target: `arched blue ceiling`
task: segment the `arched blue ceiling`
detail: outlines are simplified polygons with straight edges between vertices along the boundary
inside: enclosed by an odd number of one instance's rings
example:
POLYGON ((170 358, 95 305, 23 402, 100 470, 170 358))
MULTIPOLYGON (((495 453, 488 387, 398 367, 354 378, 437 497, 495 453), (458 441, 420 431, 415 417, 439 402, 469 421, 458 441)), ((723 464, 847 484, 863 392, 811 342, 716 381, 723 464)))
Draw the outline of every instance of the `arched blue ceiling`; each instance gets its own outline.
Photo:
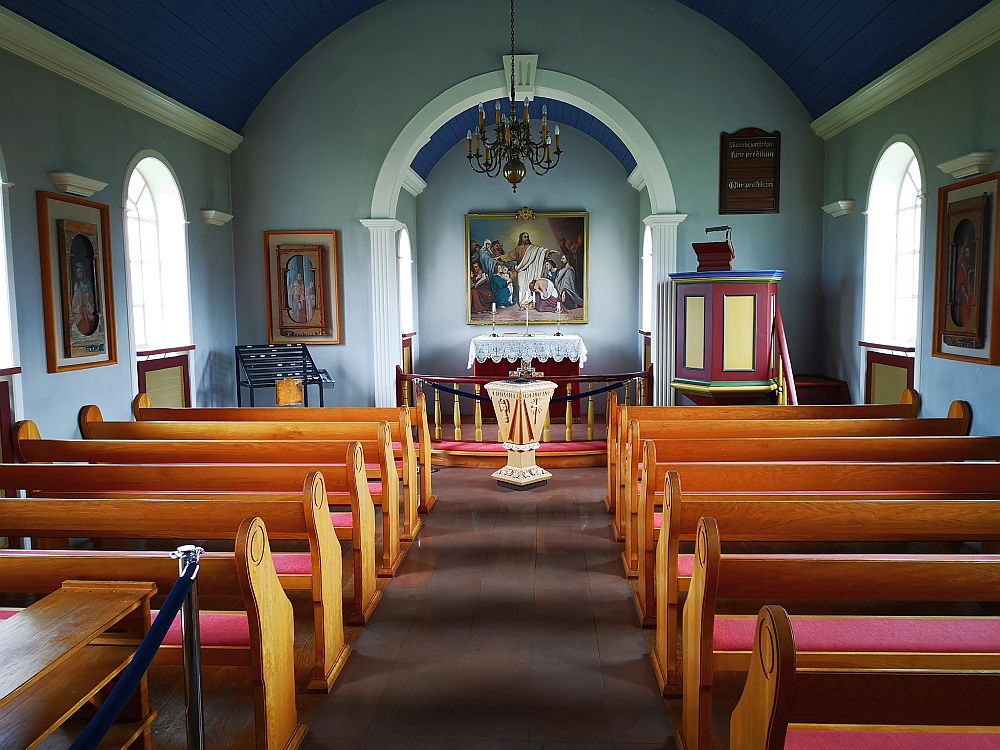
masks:
MULTIPOLYGON (((570 126, 592 137, 604 146, 622 165, 627 175, 636 167, 636 161, 624 143, 602 122, 587 112, 572 105, 548 98, 538 97, 532 101, 529 107, 534 137, 539 137, 540 129, 541 106, 547 106, 550 123, 558 123, 570 126)), ((478 121, 478 109, 474 107, 459 114, 441 126, 421 149, 410 166, 425 180, 438 161, 458 142, 464 140, 469 131, 475 131, 478 121)), ((486 102, 488 133, 493 136, 494 102, 486 102)), ((505 112, 509 111, 509 106, 503 102, 505 112)))
MULTIPOLYGON (((379 4, 381 0, 197 0, 1 0, 0 4, 221 124, 238 131, 275 82, 316 43, 359 14, 379 4)), ((988 3, 989 0, 695 0, 679 0, 741 39, 782 77, 814 117, 822 114, 988 3)))

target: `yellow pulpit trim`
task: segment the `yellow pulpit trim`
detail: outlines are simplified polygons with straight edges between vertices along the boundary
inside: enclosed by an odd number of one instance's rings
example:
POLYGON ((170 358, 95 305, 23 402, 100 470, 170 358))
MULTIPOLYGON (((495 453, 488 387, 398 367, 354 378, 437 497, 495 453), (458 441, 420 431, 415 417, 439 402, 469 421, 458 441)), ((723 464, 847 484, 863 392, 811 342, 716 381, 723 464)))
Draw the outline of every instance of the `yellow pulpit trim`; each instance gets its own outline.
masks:
POLYGON ((724 332, 723 371, 754 371, 755 338, 756 332, 755 319, 756 295, 724 295, 724 332))
POLYGON ((685 354, 684 365, 686 369, 702 370, 705 365, 705 296, 692 295, 685 298, 685 354))

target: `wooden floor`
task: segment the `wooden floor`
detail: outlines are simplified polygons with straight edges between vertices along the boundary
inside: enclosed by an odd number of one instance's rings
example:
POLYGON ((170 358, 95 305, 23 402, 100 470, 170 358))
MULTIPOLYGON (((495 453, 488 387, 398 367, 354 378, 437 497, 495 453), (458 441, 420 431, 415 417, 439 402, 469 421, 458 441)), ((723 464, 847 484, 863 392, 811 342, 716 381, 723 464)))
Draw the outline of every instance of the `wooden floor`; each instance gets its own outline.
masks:
POLYGON ((645 635, 635 625, 629 590, 616 559, 621 548, 610 540, 609 519, 601 501, 605 486, 604 469, 561 470, 544 490, 525 492, 500 491, 483 470, 446 468, 433 477, 439 501, 415 547, 410 550, 370 624, 358 636, 352 656, 334 691, 317 707, 305 745, 309 749, 422 748, 672 748, 670 725, 651 672, 645 635))

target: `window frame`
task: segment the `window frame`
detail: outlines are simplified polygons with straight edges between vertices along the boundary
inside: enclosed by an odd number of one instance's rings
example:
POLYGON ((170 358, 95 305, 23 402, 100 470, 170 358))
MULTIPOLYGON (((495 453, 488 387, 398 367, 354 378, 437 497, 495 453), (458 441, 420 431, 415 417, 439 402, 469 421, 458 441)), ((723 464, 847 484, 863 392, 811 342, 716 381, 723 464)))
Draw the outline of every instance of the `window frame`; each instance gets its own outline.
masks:
MULTIPOLYGON (((151 149, 143 149, 136 153, 130 160, 126 168, 123 180, 121 217, 124 252, 123 264, 125 275, 126 314, 128 323, 131 381, 134 395, 139 393, 138 351, 162 349, 188 349, 190 362, 189 369, 190 381, 189 386, 192 394, 197 393, 197 376, 190 350, 194 350, 195 336, 192 297, 190 239, 188 213, 184 192, 176 171, 168 159, 161 152, 151 149), (177 191, 180 203, 180 216, 185 264, 183 279, 187 289, 187 312, 188 336, 185 344, 168 344, 140 349, 137 345, 133 299, 132 259, 129 247, 129 217, 128 213, 129 187, 132 176, 142 162, 151 158, 157 160, 170 176, 177 191)), ((140 172, 150 194, 156 208, 155 190, 149 185, 149 179, 140 172)))
MULTIPOLYGON (((915 165, 921 182, 916 196, 920 214, 914 234, 915 250, 915 286, 916 296, 914 350, 914 388, 919 388, 921 369, 920 363, 921 341, 924 323, 925 292, 924 265, 926 253, 927 213, 927 169, 922 153, 913 137, 898 133, 886 141, 876 157, 868 180, 862 264, 860 341, 876 344, 900 344, 895 338, 895 322, 893 328, 892 341, 873 340, 868 329, 869 308, 868 297, 870 264, 869 259, 874 242, 872 234, 879 216, 885 220, 889 213, 884 206, 873 205, 873 195, 888 183, 894 185, 891 192, 893 247, 893 320, 897 301, 895 276, 898 272, 900 198, 911 168, 915 165), (888 152, 900 144, 909 150, 909 156, 901 167, 885 163, 888 152)), ((864 392, 867 356, 861 356, 859 364, 860 392, 864 392)))

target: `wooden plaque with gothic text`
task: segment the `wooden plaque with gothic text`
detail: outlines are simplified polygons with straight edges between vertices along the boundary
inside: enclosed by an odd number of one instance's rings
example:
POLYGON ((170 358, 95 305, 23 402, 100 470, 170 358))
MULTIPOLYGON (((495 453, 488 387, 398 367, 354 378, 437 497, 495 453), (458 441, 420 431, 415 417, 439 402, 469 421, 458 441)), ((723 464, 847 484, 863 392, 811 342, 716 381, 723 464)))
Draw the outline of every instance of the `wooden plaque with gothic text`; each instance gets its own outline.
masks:
POLYGON ((777 213, 779 208, 780 148, 780 131, 769 132, 756 128, 746 128, 733 133, 721 132, 720 164, 719 214, 777 213))

